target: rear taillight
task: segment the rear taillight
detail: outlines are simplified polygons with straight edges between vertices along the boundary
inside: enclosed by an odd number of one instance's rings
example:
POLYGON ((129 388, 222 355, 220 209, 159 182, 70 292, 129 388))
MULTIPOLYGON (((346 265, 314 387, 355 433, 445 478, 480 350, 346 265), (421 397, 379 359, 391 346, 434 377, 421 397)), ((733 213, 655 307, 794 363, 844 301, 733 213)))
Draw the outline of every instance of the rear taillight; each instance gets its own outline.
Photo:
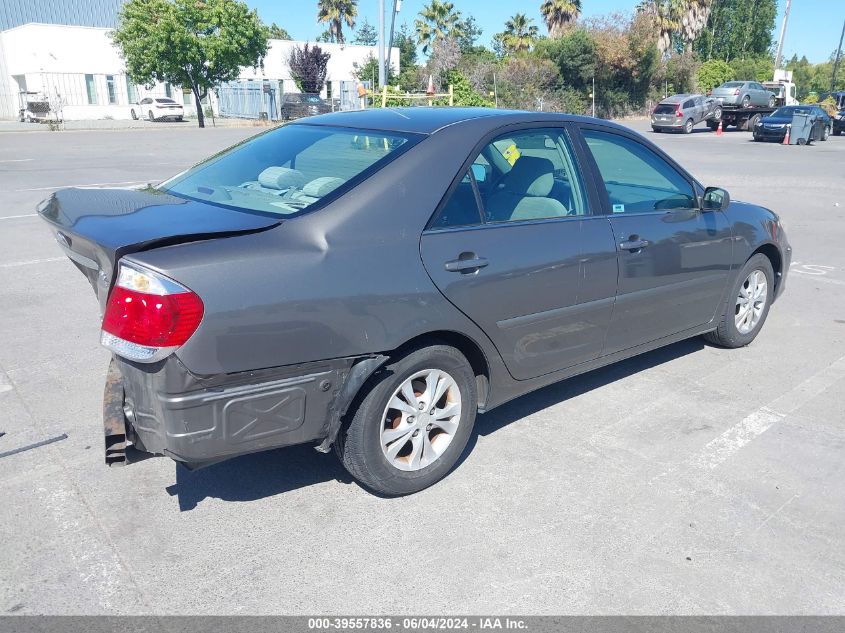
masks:
POLYGON ((680 109, 676 109, 675 116, 678 117, 682 117, 683 115, 681 110, 680 109))
POLYGON ((734 95, 737 96, 740 94, 740 89, 738 88, 736 89, 735 90, 734 95))
POLYGON ((196 330, 202 320, 204 307, 199 296, 185 287, 162 275, 133 264, 121 263, 116 284, 109 296, 102 324, 101 342, 106 347, 122 357, 139 362, 154 362, 165 358, 188 340, 196 330))

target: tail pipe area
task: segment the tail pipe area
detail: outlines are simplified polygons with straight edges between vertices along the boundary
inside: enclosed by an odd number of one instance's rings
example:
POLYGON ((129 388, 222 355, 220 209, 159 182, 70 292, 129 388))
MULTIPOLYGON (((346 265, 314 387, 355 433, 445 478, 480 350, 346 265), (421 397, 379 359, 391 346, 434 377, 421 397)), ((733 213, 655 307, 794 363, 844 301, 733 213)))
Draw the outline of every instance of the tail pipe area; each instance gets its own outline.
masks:
POLYGON ((124 390, 121 375, 114 360, 111 360, 109 366, 105 384, 103 410, 103 417, 105 440, 105 461, 108 466, 121 466, 127 464, 127 432, 124 408, 124 390))

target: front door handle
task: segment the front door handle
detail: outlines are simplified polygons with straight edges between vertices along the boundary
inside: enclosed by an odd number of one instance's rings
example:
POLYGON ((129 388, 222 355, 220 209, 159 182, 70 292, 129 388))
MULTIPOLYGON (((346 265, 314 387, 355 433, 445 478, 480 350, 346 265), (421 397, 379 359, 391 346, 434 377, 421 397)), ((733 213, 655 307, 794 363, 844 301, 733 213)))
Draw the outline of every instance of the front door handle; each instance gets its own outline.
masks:
POLYGON ((486 267, 489 263, 486 258, 478 257, 473 254, 471 257, 463 258, 463 257, 445 263, 445 270, 449 272, 460 272, 466 274, 476 271, 481 268, 486 267))
POLYGON ((648 240, 638 239, 631 239, 627 241, 624 241, 619 244, 619 250, 626 250, 632 252, 636 252, 650 245, 650 243, 648 240))

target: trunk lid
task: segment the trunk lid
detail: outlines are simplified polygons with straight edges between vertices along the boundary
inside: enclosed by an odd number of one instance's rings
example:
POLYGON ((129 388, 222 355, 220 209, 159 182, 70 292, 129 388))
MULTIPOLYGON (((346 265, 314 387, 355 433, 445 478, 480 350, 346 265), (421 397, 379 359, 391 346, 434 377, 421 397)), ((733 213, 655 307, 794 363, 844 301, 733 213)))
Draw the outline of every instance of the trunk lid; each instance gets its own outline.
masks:
POLYGON ((39 205, 38 212, 49 224, 59 246, 90 281, 103 306, 111 287, 117 262, 124 255, 156 247, 254 232, 269 229, 281 223, 281 218, 230 209, 201 202, 182 199, 151 188, 143 190, 70 188, 57 191, 39 205))

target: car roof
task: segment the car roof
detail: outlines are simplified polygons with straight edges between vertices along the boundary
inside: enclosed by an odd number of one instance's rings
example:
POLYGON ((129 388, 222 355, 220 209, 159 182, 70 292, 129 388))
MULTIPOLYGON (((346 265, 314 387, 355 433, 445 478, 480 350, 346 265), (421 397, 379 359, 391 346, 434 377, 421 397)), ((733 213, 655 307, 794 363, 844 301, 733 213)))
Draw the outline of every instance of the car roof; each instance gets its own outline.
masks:
POLYGON ((365 110, 340 112, 322 115, 291 123, 296 124, 362 128, 371 130, 401 132, 424 134, 432 134, 446 127, 472 121, 487 122, 490 130, 512 123, 553 122, 557 123, 571 121, 591 122, 609 126, 623 128, 607 121, 569 114, 506 110, 489 108, 449 107, 404 107, 400 108, 373 108, 365 110))
POLYGON ((684 101, 688 99, 696 97, 701 95, 694 94, 690 93, 682 93, 680 94, 672 95, 662 100, 660 103, 675 103, 684 101))

